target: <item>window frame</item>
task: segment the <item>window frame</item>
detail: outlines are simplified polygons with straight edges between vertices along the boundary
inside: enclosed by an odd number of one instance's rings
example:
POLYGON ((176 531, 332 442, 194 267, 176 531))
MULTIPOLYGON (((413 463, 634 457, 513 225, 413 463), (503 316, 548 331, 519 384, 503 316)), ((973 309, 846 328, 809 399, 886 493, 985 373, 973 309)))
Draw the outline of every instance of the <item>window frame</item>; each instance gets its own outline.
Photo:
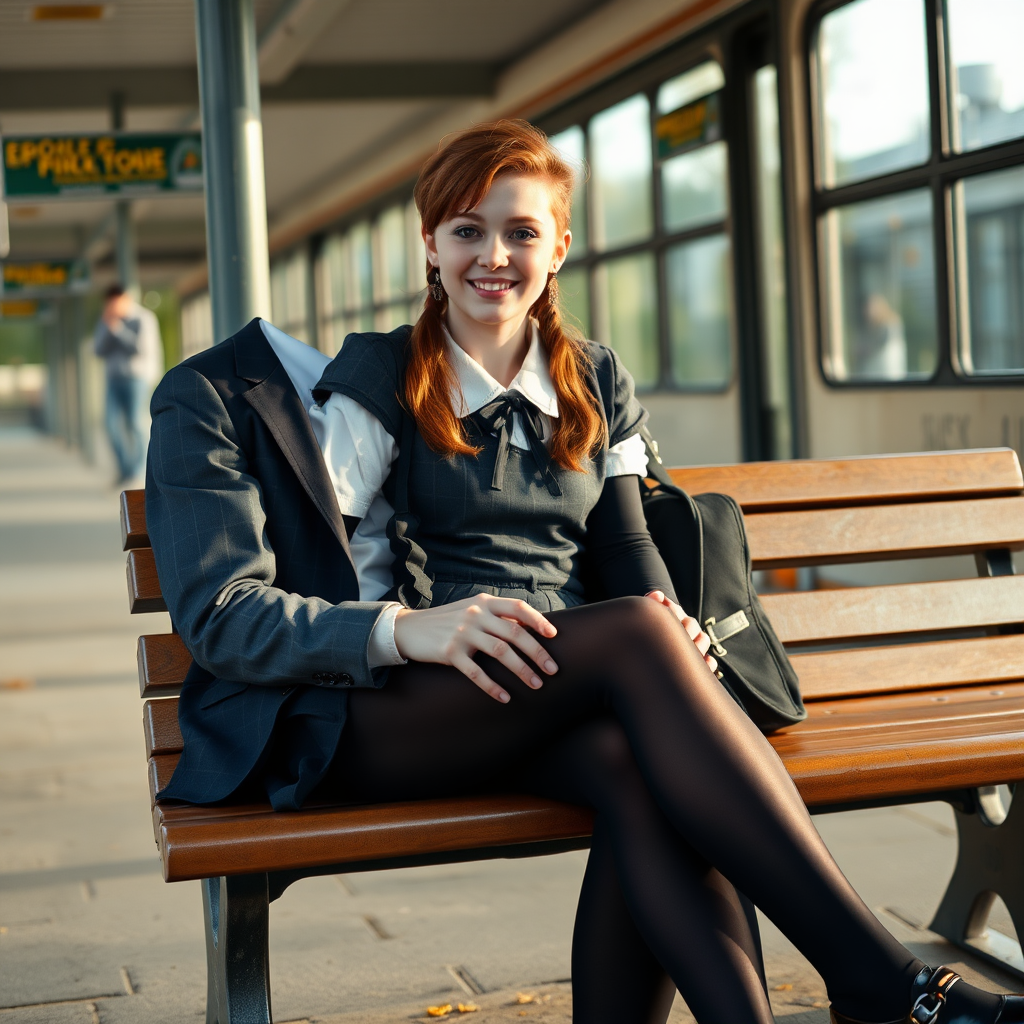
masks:
POLYGON ((590 168, 590 119, 618 103, 642 92, 649 102, 648 135, 651 152, 651 195, 653 232, 644 240, 596 251, 593 242, 593 190, 587 186, 588 243, 586 253, 567 260, 565 270, 583 268, 588 276, 589 321, 595 324, 598 310, 593 282, 595 269, 603 263, 648 252, 652 253, 655 264, 657 299, 658 380, 652 387, 637 387, 638 394, 693 394, 720 395, 729 392, 739 381, 743 356, 737 315, 736 224, 734 213, 733 163, 738 126, 728 103, 729 65, 723 42, 730 31, 718 20, 661 52, 547 113, 532 120, 551 137, 575 125, 583 130, 585 164, 590 168), (668 232, 663 227, 664 201, 661 169, 654 130, 659 115, 656 96, 661 84, 710 60, 717 62, 725 74, 722 140, 726 145, 728 163, 725 186, 728 202, 725 216, 699 226, 668 232), (721 234, 727 237, 730 248, 728 265, 729 311, 729 374, 723 383, 688 384, 672 381, 666 255, 673 246, 721 234))
POLYGON ((831 187, 825 187, 819 128, 822 123, 821 71, 818 59, 818 40, 823 17, 856 0, 822 0, 809 9, 805 24, 806 113, 808 117, 813 257, 816 277, 814 295, 816 320, 818 325, 817 362, 820 377, 829 388, 863 390, 934 387, 996 387, 1019 386, 1024 379, 1024 371, 995 374, 966 374, 960 364, 959 312, 956 273, 953 196, 956 183, 974 175, 1024 164, 1024 136, 966 152, 955 152, 952 147, 950 94, 946 70, 949 47, 945 0, 923 0, 928 68, 930 156, 924 163, 864 180, 831 187), (929 378, 890 380, 835 380, 825 370, 830 343, 830 313, 825 216, 829 211, 861 201, 885 198, 925 187, 931 196, 936 305, 936 369, 929 378))

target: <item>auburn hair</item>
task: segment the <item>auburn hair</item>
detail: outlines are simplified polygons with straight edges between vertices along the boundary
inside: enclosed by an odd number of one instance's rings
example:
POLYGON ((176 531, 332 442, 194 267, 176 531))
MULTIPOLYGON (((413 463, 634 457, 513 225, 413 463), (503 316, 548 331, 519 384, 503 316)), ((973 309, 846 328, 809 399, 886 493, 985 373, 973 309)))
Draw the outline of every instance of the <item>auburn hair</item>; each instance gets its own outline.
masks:
MULTIPOLYGON (((424 231, 432 235, 440 224, 477 206, 497 178, 506 175, 532 175, 549 181, 552 209, 558 232, 564 232, 569 226, 575 173, 541 131, 524 120, 503 120, 474 127, 447 137, 422 169, 413 193, 424 231)), ((580 332, 562 322, 554 274, 549 274, 547 286, 528 312, 538 322, 560 413, 554 420, 549 448, 552 459, 563 468, 581 471, 583 459, 593 454, 604 439, 604 422, 586 378, 590 360, 580 332)), ((448 456, 480 454, 481 448, 471 444, 450 400, 458 379, 448 358, 445 328, 447 296, 437 301, 428 287, 424 310, 412 330, 404 387, 405 402, 429 448, 448 456)), ((432 265, 427 261, 427 276, 430 281, 432 265)))

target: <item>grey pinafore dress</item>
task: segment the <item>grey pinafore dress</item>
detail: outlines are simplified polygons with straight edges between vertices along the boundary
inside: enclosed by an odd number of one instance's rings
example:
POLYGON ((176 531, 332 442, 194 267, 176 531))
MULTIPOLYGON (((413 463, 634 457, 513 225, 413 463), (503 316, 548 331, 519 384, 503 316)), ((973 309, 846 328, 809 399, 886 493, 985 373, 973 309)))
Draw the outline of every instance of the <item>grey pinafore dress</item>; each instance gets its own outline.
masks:
POLYGON ((472 444, 483 446, 479 456, 444 456, 430 450, 401 405, 406 351, 410 328, 403 327, 389 334, 349 334, 340 353, 326 369, 314 394, 323 403, 332 391, 345 394, 373 413, 396 441, 400 451, 383 491, 396 513, 388 528, 394 560, 395 587, 389 596, 412 608, 444 604, 483 593, 520 599, 543 612, 579 605, 587 600, 579 560, 586 547, 586 520, 603 490, 608 448, 636 433, 648 416, 633 394, 633 381, 611 349, 588 341, 592 386, 598 391, 609 432, 608 443, 584 464, 584 472, 563 469, 551 461, 540 438, 541 424, 537 408, 517 392, 507 392, 464 420, 472 444), (531 449, 521 450, 510 443, 514 415, 520 416, 531 449))

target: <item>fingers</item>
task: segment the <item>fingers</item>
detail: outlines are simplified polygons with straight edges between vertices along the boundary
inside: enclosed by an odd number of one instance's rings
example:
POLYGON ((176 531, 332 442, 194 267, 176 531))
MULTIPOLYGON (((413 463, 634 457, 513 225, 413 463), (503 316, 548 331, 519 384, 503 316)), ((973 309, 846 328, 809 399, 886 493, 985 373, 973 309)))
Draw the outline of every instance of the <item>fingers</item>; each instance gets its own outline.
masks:
POLYGON ((453 658, 451 664, 461 672, 477 686, 494 699, 502 703, 509 703, 510 695, 487 675, 480 666, 467 655, 460 654, 453 658))
POLYGON ((710 655, 705 655, 705 661, 709 668, 712 672, 716 673, 718 669, 718 664, 717 660, 714 656, 710 655))
POLYGON ((698 621, 691 616, 687 616, 682 620, 682 624, 687 633, 697 646, 702 654, 706 654, 711 642, 707 634, 702 630, 698 621))
MULTIPOLYGON (((529 629, 551 638, 558 632, 544 616, 524 603, 516 600, 497 599, 486 603, 484 607, 494 620, 482 620, 477 624, 484 632, 500 638, 512 644, 543 671, 549 675, 557 672, 558 666, 548 652, 532 634, 529 629)), ((503 661, 508 667, 513 668, 504 658, 496 656, 488 646, 480 646, 479 650, 503 661)), ((512 669, 522 678, 522 672, 512 669)))

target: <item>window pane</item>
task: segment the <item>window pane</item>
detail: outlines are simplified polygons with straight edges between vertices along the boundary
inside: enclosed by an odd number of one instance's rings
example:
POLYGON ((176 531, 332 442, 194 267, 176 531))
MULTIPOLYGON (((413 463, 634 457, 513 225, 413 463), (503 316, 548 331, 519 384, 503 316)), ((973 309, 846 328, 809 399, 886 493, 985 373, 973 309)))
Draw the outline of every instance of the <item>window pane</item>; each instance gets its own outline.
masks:
POLYGON ((594 116, 590 123, 590 146, 592 170, 593 222, 593 244, 600 249, 612 248, 647 238, 652 231, 651 190, 651 138, 648 101, 645 95, 636 95, 594 116))
POLYGON ((591 337, 590 312, 590 293, 588 273, 585 267, 568 267, 561 270, 558 276, 558 288, 561 308, 569 323, 579 328, 586 337, 591 337))
POLYGON ((387 333, 402 325, 409 323, 408 316, 408 302, 386 305, 375 313, 374 325, 373 329, 380 332, 387 333))
POLYGON ((970 150, 1024 135, 1024 63, 1020 56, 1020 45, 1024 35, 1024 5, 1018 0, 948 0, 949 49, 950 53, 950 85, 954 146, 957 150, 970 150))
POLYGON ((376 278, 376 301, 385 301, 404 296, 407 289, 407 261, 405 249, 406 235, 405 209, 401 206, 395 206, 386 210, 380 217, 377 223, 378 264, 376 278))
POLYGON ((653 253, 645 253, 607 261, 598 267, 595 276, 598 340, 615 348, 634 377, 638 387, 654 387, 659 381, 659 368, 656 278, 653 253))
POLYGON ((673 111, 698 98, 720 90, 725 84, 724 74, 719 64, 714 61, 708 61, 684 73, 666 81, 660 86, 657 96, 657 113, 665 113, 673 111))
POLYGON ((958 297, 960 316, 960 362, 967 373, 1024 373, 1024 168, 1015 168, 965 179, 954 192, 957 230, 957 255, 961 293, 958 297))
POLYGON ((936 295, 932 234, 932 209, 929 191, 922 189, 883 199, 853 204, 830 212, 825 218, 824 248, 828 270, 829 344, 826 361, 826 373, 835 380, 876 381, 926 378, 935 371, 937 356, 936 295))
MULTIPOLYGON (((350 273, 348 293, 348 300, 351 305, 360 308, 372 306, 373 300, 371 232, 369 222, 363 222, 354 226, 349 232, 348 237, 350 257, 350 273)), ((370 325, 366 330, 373 330, 370 325)))
POLYGON ((575 256, 584 254, 587 249, 586 166, 585 155, 585 142, 583 129, 578 126, 573 126, 557 134, 550 137, 550 142, 577 171, 576 181, 571 212, 572 252, 575 256))
POLYGON ((826 15, 821 21, 817 49, 821 94, 819 98, 823 117, 818 144, 825 183, 831 186, 878 175, 924 162, 929 157, 929 105, 924 0, 856 0, 826 15))
POLYGON ((414 201, 410 200, 406 207, 407 293, 412 295, 425 294, 426 284, 426 256, 425 247, 421 232, 421 221, 414 201))
POLYGON ((673 158, 662 164, 663 215, 665 230, 670 231, 683 230, 724 219, 727 213, 727 147, 725 142, 718 142, 673 158))
POLYGON ((284 325, 287 321, 287 295, 286 268, 283 260, 276 260, 270 268, 271 304, 271 314, 274 324, 284 330, 284 325))
POLYGON ((726 386, 731 376, 729 257, 729 238, 722 234, 675 246, 666 252, 666 274, 669 308, 669 336, 671 380, 682 386, 726 386))

